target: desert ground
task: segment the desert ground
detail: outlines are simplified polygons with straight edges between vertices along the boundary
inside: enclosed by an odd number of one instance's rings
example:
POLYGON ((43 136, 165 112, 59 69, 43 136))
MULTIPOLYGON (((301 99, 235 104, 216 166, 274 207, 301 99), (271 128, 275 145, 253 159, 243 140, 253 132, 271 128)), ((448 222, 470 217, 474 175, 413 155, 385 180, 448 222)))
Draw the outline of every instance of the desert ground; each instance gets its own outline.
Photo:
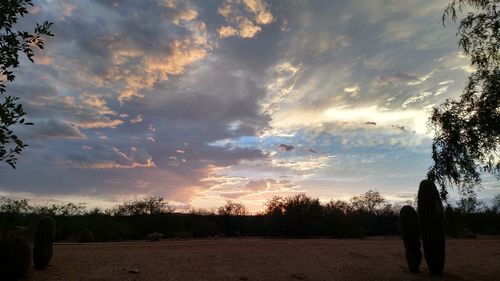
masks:
POLYGON ((330 280, 399 280, 500 280, 500 237, 469 240, 448 240, 446 265, 442 278, 430 276, 423 260, 420 274, 409 273, 407 269, 402 241, 397 238, 344 239, 211 239, 189 240, 164 240, 160 242, 130 242, 79 244, 62 243, 54 245, 54 254, 50 266, 44 271, 30 271, 24 280, 193 280, 330 280))

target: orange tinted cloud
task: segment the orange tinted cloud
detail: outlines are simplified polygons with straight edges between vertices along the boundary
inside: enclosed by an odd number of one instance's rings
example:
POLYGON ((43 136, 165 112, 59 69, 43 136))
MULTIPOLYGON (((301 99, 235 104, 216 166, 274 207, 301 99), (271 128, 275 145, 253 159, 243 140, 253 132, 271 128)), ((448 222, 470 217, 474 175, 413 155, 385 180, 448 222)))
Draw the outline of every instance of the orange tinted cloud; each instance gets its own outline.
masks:
POLYGON ((258 0, 225 0, 218 10, 218 13, 225 18, 229 25, 225 25, 218 28, 218 34, 220 38, 224 38, 234 36, 239 36, 243 38, 253 38, 262 30, 262 26, 270 24, 273 22, 274 18, 267 5, 264 1, 258 0))

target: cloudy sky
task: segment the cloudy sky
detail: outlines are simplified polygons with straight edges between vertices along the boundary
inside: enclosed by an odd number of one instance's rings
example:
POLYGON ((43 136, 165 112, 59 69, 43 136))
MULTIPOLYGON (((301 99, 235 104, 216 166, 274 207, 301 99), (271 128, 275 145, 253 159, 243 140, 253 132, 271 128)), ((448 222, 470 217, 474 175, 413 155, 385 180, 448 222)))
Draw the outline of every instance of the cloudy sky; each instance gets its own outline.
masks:
MULTIPOLYGON (((20 157, 16 171, 5 164, 0 165, 0 195, 24 197, 43 200, 68 200, 103 206, 108 206, 135 196, 155 195, 164 197, 180 209, 194 207, 212 208, 231 200, 242 202, 254 211, 262 208, 265 201, 273 195, 288 195, 305 192, 322 200, 345 199, 375 188, 391 201, 411 200, 431 163, 430 148, 432 133, 427 131, 426 122, 432 107, 460 94, 471 71, 468 58, 459 52, 454 25, 442 26, 440 17, 447 1, 422 0, 320 1, 266 1, 261 0, 177 1, 90 0, 85 1, 39 0, 19 26, 31 30, 35 22, 51 20, 56 37, 47 39, 46 50, 36 52, 34 65, 24 61, 15 82, 8 85, 8 93, 19 96, 34 126, 16 129, 29 146, 20 157)), ((498 181, 487 180, 479 198, 490 198, 500 192, 498 181)))

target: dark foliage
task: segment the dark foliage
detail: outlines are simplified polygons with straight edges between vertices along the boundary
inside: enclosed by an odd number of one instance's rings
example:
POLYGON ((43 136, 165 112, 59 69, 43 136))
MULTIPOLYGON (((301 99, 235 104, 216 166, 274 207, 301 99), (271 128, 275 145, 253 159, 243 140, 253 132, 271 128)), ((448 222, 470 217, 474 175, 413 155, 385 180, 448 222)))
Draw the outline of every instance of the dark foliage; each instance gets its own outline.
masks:
MULTIPOLYGON (((28 13, 28 7, 33 5, 32 0, 2 0, 0 3, 0 77, 6 77, 7 81, 12 82, 15 78, 13 70, 20 66, 19 59, 19 53, 24 53, 29 60, 33 62, 33 47, 44 48, 43 36, 53 36, 50 30, 52 23, 46 22, 39 24, 37 23, 33 33, 16 30, 15 26, 18 20, 23 17, 28 13)), ((14 133, 12 129, 15 125, 33 125, 25 120, 26 113, 23 109, 22 104, 18 103, 18 98, 6 95, 6 88, 5 81, 0 79, 0 161, 4 161, 14 168, 17 160, 16 156, 27 146, 14 133)))
MULTIPOLYGON (((319 237, 352 238, 379 235, 399 235, 399 207, 389 204, 378 205, 371 212, 362 208, 358 209, 349 201, 335 200, 322 204, 316 199, 303 194, 287 198, 276 197, 268 201, 264 213, 256 215, 240 215, 232 213, 220 215, 205 211, 192 211, 188 213, 179 213, 169 212, 137 215, 114 215, 111 210, 93 210, 85 211, 80 208, 76 211, 73 207, 61 208, 65 206, 82 206, 77 204, 68 204, 42 207, 30 206, 27 200, 0 199, 0 210, 12 210, 10 211, 0 211, 0 234, 21 227, 33 231, 39 218, 45 214, 45 209, 58 210, 54 216, 57 226, 56 241, 78 241, 80 233, 85 229, 90 229, 95 239, 86 241, 111 241, 145 239, 148 234, 155 232, 164 234, 165 238, 180 238, 222 236, 306 237, 319 237)), ((500 214, 493 208, 477 209, 471 213, 459 208, 450 207, 453 215, 458 237, 465 236, 464 228, 479 234, 500 234, 500 214)), ((451 235, 450 228, 446 232, 451 235)), ((449 220, 447 214, 446 226, 449 220)), ((364 197, 360 194, 357 198, 364 197)))
POLYGON ((367 212, 372 213, 382 204, 386 201, 385 200, 380 194, 378 191, 369 190, 369 191, 363 194, 355 196, 351 199, 351 203, 354 209, 367 212))
POLYGON ((164 235, 162 233, 154 232, 153 233, 149 233, 146 237, 149 241, 153 242, 158 241, 162 239, 163 239, 164 235))
POLYGON ((453 21, 457 21, 457 13, 468 7, 473 9, 460 22, 457 33, 459 46, 471 59, 471 64, 476 68, 475 72, 471 75, 462 95, 457 99, 448 100, 438 107, 434 108, 430 120, 430 126, 435 132, 432 147, 432 157, 435 163, 430 168, 428 176, 441 186, 441 196, 446 199, 448 186, 457 185, 460 193, 465 196, 473 195, 476 188, 481 182, 481 173, 486 172, 500 177, 500 113, 500 16, 498 12, 500 0, 454 0, 448 6, 443 15, 443 24, 449 17, 453 21))
POLYGON ((322 208, 318 199, 314 199, 304 194, 299 194, 295 196, 285 199, 283 219, 284 229, 284 234, 290 236, 298 235, 299 236, 310 236, 318 233, 320 228, 320 221, 322 213, 322 208))
POLYGON ((111 211, 114 215, 121 216, 143 215, 147 215, 171 213, 174 209, 165 202, 164 199, 160 197, 151 196, 146 198, 127 201, 117 206, 111 211))

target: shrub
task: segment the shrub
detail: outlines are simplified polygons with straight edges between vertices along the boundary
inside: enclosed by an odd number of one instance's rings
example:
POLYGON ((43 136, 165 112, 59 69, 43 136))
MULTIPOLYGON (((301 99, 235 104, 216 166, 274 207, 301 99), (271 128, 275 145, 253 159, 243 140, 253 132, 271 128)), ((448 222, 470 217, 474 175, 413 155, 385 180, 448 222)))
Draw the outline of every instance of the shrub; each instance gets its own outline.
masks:
POLYGON ((463 238, 469 239, 473 239, 477 238, 477 237, 476 233, 472 232, 470 229, 466 228, 464 228, 460 233, 460 237, 463 238))
POLYGON ((161 240, 162 238, 163 240, 164 235, 162 233, 154 232, 152 233, 150 233, 147 235, 147 239, 152 242, 161 240))
POLYGON ((91 230, 90 230, 87 228, 83 230, 79 233, 77 240, 78 243, 90 243, 95 241, 94 235, 91 230))

